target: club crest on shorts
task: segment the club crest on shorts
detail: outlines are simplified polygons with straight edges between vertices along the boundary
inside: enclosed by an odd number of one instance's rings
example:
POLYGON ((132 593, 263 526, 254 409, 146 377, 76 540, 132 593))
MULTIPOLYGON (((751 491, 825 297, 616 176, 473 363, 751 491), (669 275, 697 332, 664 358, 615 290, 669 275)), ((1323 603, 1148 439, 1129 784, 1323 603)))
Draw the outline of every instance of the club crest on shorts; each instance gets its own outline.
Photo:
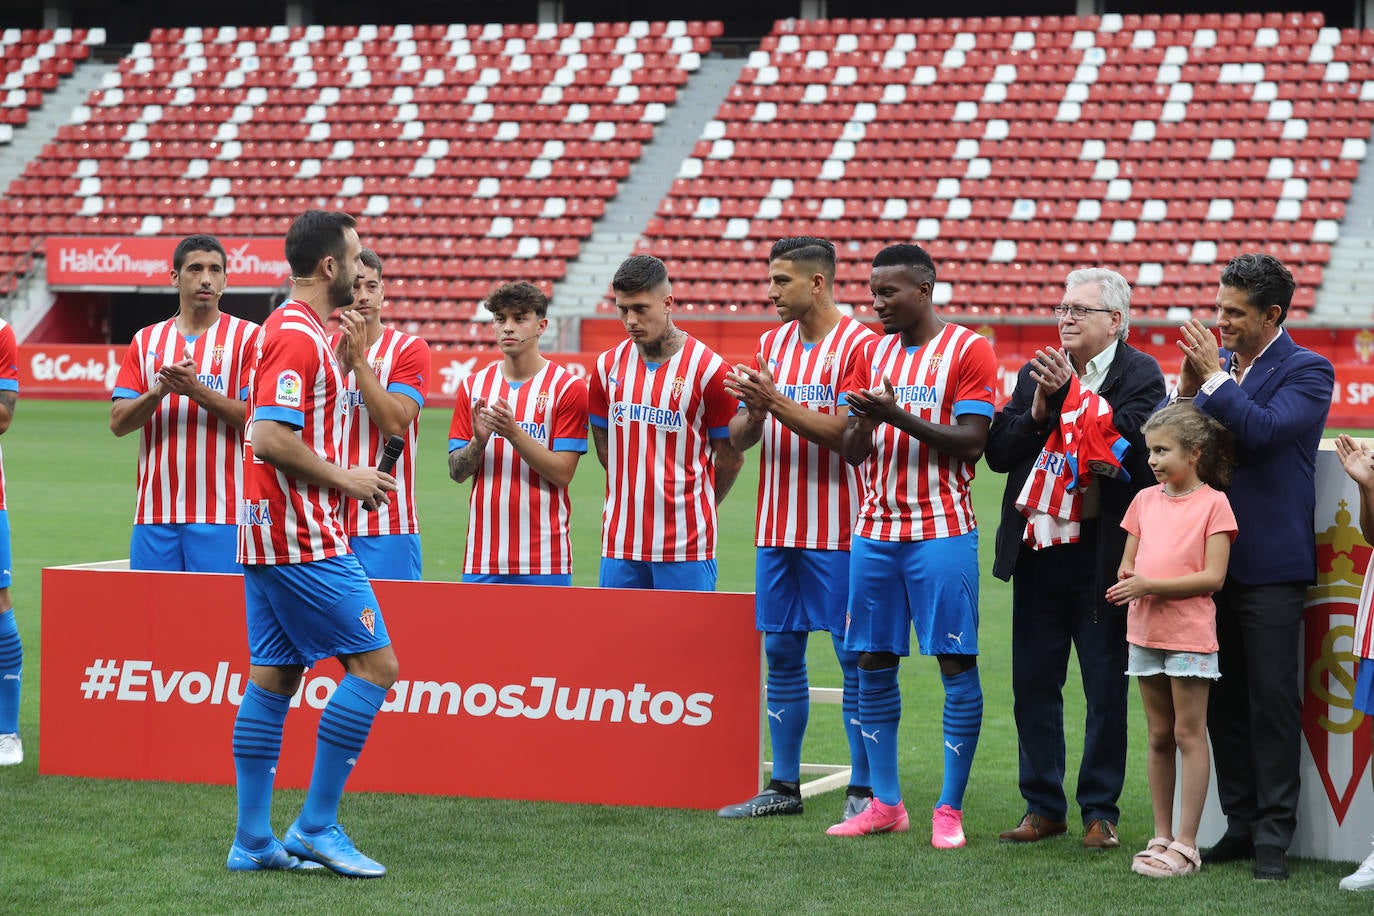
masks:
POLYGON ((359 618, 360 622, 364 625, 370 634, 375 635, 375 626, 376 618, 375 613, 372 608, 365 607, 359 618))

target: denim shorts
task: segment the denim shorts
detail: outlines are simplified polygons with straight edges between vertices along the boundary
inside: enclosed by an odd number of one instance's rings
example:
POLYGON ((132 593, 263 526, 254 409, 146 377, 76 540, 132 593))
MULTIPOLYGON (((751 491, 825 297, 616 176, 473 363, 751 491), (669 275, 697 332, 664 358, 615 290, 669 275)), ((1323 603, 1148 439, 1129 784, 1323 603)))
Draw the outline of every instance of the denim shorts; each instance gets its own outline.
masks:
POLYGON ((1129 676, 1144 677, 1163 674, 1172 677, 1195 677, 1213 680, 1220 679, 1217 652, 1204 653, 1154 648, 1128 644, 1128 667, 1125 673, 1129 676))

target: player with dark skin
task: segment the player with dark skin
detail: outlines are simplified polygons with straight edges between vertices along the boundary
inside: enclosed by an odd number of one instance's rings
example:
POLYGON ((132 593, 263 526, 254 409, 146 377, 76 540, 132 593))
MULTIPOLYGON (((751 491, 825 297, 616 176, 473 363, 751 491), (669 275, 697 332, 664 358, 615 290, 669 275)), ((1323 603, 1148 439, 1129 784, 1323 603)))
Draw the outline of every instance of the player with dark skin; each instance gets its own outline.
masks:
MULTIPOLYGON (((986 443, 990 422, 988 418, 969 414, 960 415, 953 425, 936 424, 919 418, 897 405, 893 385, 885 377, 883 387, 846 393, 851 416, 843 437, 843 455, 852 465, 860 465, 874 449, 873 434, 880 423, 887 423, 934 448, 971 463, 980 459, 986 443)), ((934 311, 932 302, 933 282, 919 277, 905 264, 873 268, 870 281, 874 309, 886 334, 900 334, 904 347, 922 347, 937 337, 945 323, 934 311)), ((937 655, 940 671, 945 676, 955 676, 975 667, 977 656, 955 655, 937 655)), ((899 656, 886 652, 860 652, 859 668, 870 671, 897 667, 899 656)))

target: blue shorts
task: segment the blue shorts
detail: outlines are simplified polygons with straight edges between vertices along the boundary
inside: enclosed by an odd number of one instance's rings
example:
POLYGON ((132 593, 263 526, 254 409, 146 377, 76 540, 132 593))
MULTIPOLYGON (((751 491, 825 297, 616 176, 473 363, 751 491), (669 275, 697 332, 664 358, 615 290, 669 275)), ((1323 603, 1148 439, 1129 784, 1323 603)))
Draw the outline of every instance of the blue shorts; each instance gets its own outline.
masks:
POLYGON ((716 560, 688 561, 641 561, 602 557, 599 572, 599 587, 693 591, 715 591, 717 577, 716 560))
POLYGON ((848 593, 850 556, 848 551, 795 548, 761 548, 756 549, 756 628, 762 632, 807 632, 823 630, 839 636, 845 633, 845 612, 848 593))
POLYGON ((910 655, 910 631, 914 624, 921 655, 977 655, 979 581, 977 530, 959 536, 916 541, 896 542, 880 541, 854 536, 851 546, 851 569, 845 647, 853 652, 890 652, 900 656, 910 655))
POLYGON ((7 510, 0 509, 0 589, 8 589, 12 583, 12 564, 11 537, 7 510))
POLYGON ((519 585, 557 586, 571 587, 572 583, 572 574, 471 574, 463 573, 461 581, 466 584, 496 584, 519 585))
POLYGON ((237 561, 237 526, 231 524, 179 523, 175 524, 133 524, 130 546, 130 566, 131 570, 201 572, 241 574, 243 567, 237 561))
POLYGON ((380 608, 363 569, 351 553, 314 562, 276 565, 248 565, 244 567, 245 599, 251 664, 270 666, 309 666, 326 657, 368 652, 388 646, 390 642, 380 608))
POLYGON ((350 536, 349 541, 350 548, 370 579, 420 580, 422 576, 422 557, 420 537, 417 533, 404 535, 350 536))
POLYGON ((1369 715, 1374 715, 1374 659, 1356 658, 1356 683, 1352 698, 1352 707, 1369 715))

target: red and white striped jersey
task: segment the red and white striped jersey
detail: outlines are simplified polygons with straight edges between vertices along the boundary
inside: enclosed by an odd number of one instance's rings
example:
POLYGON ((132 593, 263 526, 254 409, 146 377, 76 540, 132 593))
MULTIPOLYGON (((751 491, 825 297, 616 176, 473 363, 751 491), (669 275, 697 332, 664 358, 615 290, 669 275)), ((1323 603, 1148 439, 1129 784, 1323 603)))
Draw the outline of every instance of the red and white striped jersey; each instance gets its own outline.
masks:
MULTIPOLYGON (((7 321, 0 319, 0 391, 19 392, 18 374, 18 357, 16 336, 12 327, 7 321)), ((2 457, 0 457, 0 510, 6 509, 5 495, 6 491, 5 477, 2 457)))
POLYGON ((645 561, 696 561, 714 559, 717 536, 713 453, 709 438, 728 438, 728 423, 737 411, 738 401, 725 392, 724 379, 729 369, 724 360, 695 338, 688 336, 682 350, 653 369, 641 359, 635 343, 629 340, 599 355, 590 385, 589 410, 591 424, 608 430, 607 494, 603 516, 602 552, 604 557, 645 561))
MULTIPOLYGON (((571 575, 572 561, 569 533, 570 503, 568 488, 555 486, 538 475, 503 436, 490 436, 471 486, 464 573, 487 575, 571 575)), ((472 405, 480 398, 489 404, 498 399, 510 403, 517 423, 535 440, 551 450, 585 453, 587 446, 587 384, 560 365, 549 361, 533 378, 514 386, 505 379, 500 362, 492 364, 461 381, 449 434, 449 451, 465 447, 473 438, 472 405)))
MULTIPOLYGON (((875 449, 863 467, 861 503, 854 533, 873 540, 908 541, 958 536, 976 528, 969 487, 975 472, 975 464, 934 449, 885 422, 875 430, 875 449)), ((873 389, 888 378, 894 386, 897 404, 919 418, 940 425, 953 425, 958 416, 971 413, 993 418, 996 360, 989 340, 962 326, 948 323, 934 339, 920 348, 905 348, 896 333, 863 344, 863 351, 845 390, 873 389)))
MULTIPOLYGON (((176 524, 183 523, 233 524, 242 486, 243 436, 237 428, 224 422, 190 398, 173 392, 166 394, 140 432, 135 524, 176 524)), ((112 395, 113 400, 138 398, 152 387, 162 366, 193 359, 200 382, 216 393, 232 399, 244 398, 260 329, 258 325, 223 312, 213 326, 190 342, 177 330, 175 317, 141 329, 128 346, 112 395)))
MULTIPOLYGON (((764 422, 761 444, 756 546, 840 550, 848 550, 859 493, 858 471, 839 454, 804 438, 770 415, 764 422)), ((862 343, 878 336, 853 318, 843 317, 824 339, 814 344, 803 344, 797 322, 789 322, 760 336, 760 348, 780 393, 807 408, 825 414, 836 415, 844 383, 853 370, 862 343)))
MULTIPOLYGON (((419 532, 414 495, 414 473, 419 421, 419 413, 405 432, 406 446, 393 471, 398 487, 387 503, 370 512, 363 510, 357 500, 345 499, 345 526, 349 536, 368 536, 413 534, 419 532)), ((411 398, 422 408, 427 397, 431 370, 430 348, 424 339, 384 326, 381 337, 368 349, 368 361, 384 390, 411 398)), ((366 406, 360 394, 355 374, 349 370, 345 377, 345 403, 349 418, 349 431, 346 447, 346 466, 375 466, 380 459, 385 441, 379 427, 372 423, 366 406)), ((330 338, 331 346, 337 343, 338 335, 330 338)))
POLYGON ((274 311, 264 323, 250 384, 248 433, 244 461, 244 497, 238 512, 238 562, 253 565, 272 565, 315 561, 350 552, 342 517, 341 492, 295 480, 272 465, 253 457, 251 442, 253 424, 271 421, 281 422, 298 430, 302 441, 318 458, 343 467, 348 416, 342 400, 343 378, 322 325, 314 311, 301 302, 289 300, 274 311))
POLYGON ((1111 404, 1071 376, 1057 423, 1051 430, 1014 504, 1028 520, 1023 540, 1034 549, 1080 541, 1083 495, 1095 476, 1130 478, 1121 464, 1130 443, 1114 427, 1111 404))
POLYGON ((1356 611, 1353 654, 1365 663, 1374 664, 1374 610, 1370 609, 1374 602, 1374 554, 1371 554, 1362 583, 1356 611))

